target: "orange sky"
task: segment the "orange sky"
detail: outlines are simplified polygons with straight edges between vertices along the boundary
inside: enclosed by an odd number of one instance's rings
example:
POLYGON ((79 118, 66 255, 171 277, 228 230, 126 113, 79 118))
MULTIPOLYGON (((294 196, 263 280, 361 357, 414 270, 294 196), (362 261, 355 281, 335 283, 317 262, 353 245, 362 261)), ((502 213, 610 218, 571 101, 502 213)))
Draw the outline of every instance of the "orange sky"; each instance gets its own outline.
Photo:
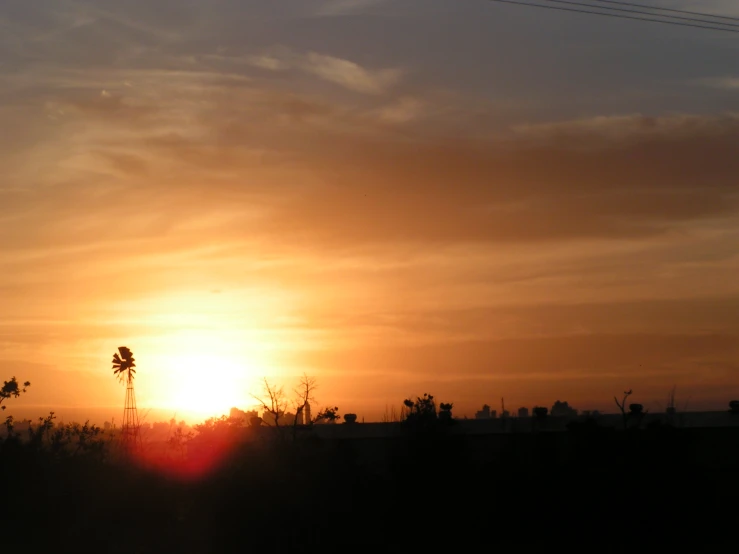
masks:
MULTIPOLYGON (((635 400, 657 409, 673 384, 692 407, 721 408, 739 395, 739 258, 738 254, 739 96, 736 44, 702 31, 620 22, 582 20, 575 15, 524 13, 485 3, 346 1, 264 3, 227 1, 174 3, 42 2, 0 10, 0 290, 0 374, 34 383, 17 407, 118 407, 124 395, 108 364, 117 346, 131 346, 138 363, 137 394, 140 406, 202 416, 247 406, 261 376, 289 384, 304 372, 319 378, 319 400, 376 420, 388 404, 429 391, 470 416, 484 402, 514 408, 567 400, 577 408, 612 408, 612 396, 633 387, 635 400), (668 52, 682 65, 664 63, 668 52)), ((715 2, 726 13, 736 6, 715 2)))

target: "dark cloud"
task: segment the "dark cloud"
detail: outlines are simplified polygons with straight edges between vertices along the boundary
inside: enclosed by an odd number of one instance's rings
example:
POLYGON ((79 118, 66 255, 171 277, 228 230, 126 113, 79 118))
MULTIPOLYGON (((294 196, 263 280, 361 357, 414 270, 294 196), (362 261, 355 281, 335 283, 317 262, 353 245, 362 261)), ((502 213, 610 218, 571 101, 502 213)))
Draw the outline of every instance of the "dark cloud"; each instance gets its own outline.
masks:
POLYGON ((554 137, 545 144, 532 145, 524 139, 507 142, 493 141, 486 144, 403 142, 398 141, 379 143, 346 138, 310 151, 308 165, 323 176, 326 186, 302 195, 274 224, 274 231, 285 236, 298 232, 314 235, 322 244, 377 241, 481 241, 485 242, 542 241, 583 238, 636 238, 663 233, 677 223, 735 215, 736 209, 735 176, 739 170, 739 123, 734 119, 728 129, 723 124, 692 134, 627 137, 615 143, 600 137, 589 137, 587 150, 554 137))
POLYGON ((657 330, 667 334, 692 333, 734 333, 739 327, 739 298, 730 296, 683 299, 653 300, 588 303, 553 303, 515 304, 458 309, 444 309, 376 311, 361 313, 318 313, 293 326, 300 328, 312 328, 340 334, 342 329, 382 329, 422 340, 429 337, 439 340, 448 337, 486 336, 491 338, 548 337, 560 335, 572 335, 618 333, 647 333, 657 330))
POLYGON ((286 355, 291 361, 308 367, 326 369, 337 368, 349 375, 393 373, 442 377, 452 380, 483 376, 491 378, 556 380, 560 378, 569 379, 579 377, 597 380, 603 375, 620 375, 625 379, 659 375, 666 376, 680 374, 694 379, 698 372, 719 371, 724 378, 733 379, 727 368, 717 364, 713 370, 706 369, 712 364, 736 357, 739 352, 736 335, 708 335, 692 334, 670 335, 648 334, 583 334, 579 335, 430 343, 414 346, 393 346, 370 344, 350 349, 333 348, 329 350, 293 353, 286 355))

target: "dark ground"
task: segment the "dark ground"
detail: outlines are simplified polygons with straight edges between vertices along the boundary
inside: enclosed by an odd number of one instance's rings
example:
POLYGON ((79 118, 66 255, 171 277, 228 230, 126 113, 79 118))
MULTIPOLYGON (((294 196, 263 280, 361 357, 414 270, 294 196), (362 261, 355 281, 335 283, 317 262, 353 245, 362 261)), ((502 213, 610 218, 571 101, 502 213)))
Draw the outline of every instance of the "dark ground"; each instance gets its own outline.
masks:
POLYGON ((71 456, 8 441, 0 447, 0 474, 2 478, 2 546, 37 552, 236 552, 240 551, 297 552, 322 550, 404 552, 433 549, 467 552, 513 547, 523 551, 532 546, 593 551, 642 550, 643 545, 674 546, 725 544, 739 522, 739 434, 736 429, 611 431, 586 427, 568 432, 470 437, 445 435, 442 430, 393 439, 243 443, 230 453, 219 467, 208 476, 183 480, 121 460, 103 459, 100 452, 71 456))

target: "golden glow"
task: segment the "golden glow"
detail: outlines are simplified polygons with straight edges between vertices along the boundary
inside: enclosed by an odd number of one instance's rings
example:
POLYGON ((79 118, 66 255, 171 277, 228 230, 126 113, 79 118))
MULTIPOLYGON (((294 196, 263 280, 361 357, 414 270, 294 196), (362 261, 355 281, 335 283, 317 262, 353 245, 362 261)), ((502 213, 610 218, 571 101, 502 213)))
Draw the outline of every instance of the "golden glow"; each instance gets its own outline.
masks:
MULTIPOLYGON (((442 59, 431 49, 423 61, 404 35, 390 36, 384 17, 366 21, 396 46, 372 52, 341 44, 346 18, 313 19, 327 34, 308 48, 291 34, 295 13, 268 5, 269 17, 287 18, 264 34, 261 15, 228 25, 231 12, 193 1, 176 24, 124 2, 107 2, 106 17, 90 17, 90 6, 65 1, 48 14, 26 2, 8 16, 8 28, 24 32, 0 34, 0 62, 15 69, 0 73, 3 131, 0 136, 0 355, 4 376, 33 382, 32 391, 11 406, 34 406, 21 416, 35 418, 47 408, 101 408, 107 418, 121 413, 125 391, 112 374, 109 358, 119 345, 131 347, 137 362, 136 393, 139 409, 193 421, 252 405, 262 377, 291 389, 304 372, 320 381, 319 401, 373 420, 408 396, 430 392, 468 416, 503 395, 510 406, 550 405, 557 397, 581 409, 613 410, 612 394, 632 387, 652 411, 673 385, 691 393, 691 408, 727 405, 729 388, 738 386, 739 266, 736 250, 739 209, 735 192, 739 114, 708 111, 700 92, 721 93, 688 83, 683 93, 673 94, 679 75, 630 83, 594 79, 590 67, 567 80, 568 91, 582 90, 591 101, 582 109, 551 71, 532 66, 526 79, 498 82, 507 71, 478 71, 478 41, 458 40, 442 59), (639 91, 645 94, 615 95, 613 86, 639 91), (670 106, 643 100, 663 97, 666 90, 670 106)), ((728 95, 732 80, 714 82, 728 95)))
MULTIPOLYGON (((256 379, 271 373, 264 360, 246 338, 236 330, 210 329, 199 331, 188 330, 158 337, 150 346, 156 351, 148 352, 146 389, 150 390, 145 403, 171 410, 179 418, 196 420, 214 416, 227 415, 232 407, 242 408, 251 402, 250 392, 256 379)), ((142 391, 145 383, 141 379, 142 391)))
POLYGON ((166 369, 170 382, 169 391, 163 395, 167 398, 162 403, 171 408, 189 414, 201 414, 206 417, 227 414, 232 406, 241 406, 248 395, 245 375, 249 370, 234 360, 216 355, 172 356, 171 367, 166 369))

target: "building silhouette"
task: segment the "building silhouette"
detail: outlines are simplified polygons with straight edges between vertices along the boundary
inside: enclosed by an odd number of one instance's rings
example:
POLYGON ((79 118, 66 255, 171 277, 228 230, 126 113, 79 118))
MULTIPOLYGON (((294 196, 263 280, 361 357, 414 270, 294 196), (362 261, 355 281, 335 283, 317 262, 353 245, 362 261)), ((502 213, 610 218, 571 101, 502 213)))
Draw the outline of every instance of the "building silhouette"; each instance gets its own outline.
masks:
POLYGON ((497 416, 497 410, 491 410, 489 405, 484 404, 481 410, 477 411, 475 414, 475 419, 495 419, 497 416))
POLYGON ((248 411, 244 411, 234 407, 232 407, 229 414, 229 417, 234 420, 248 424, 252 417, 257 417, 258 415, 257 410, 248 411))

